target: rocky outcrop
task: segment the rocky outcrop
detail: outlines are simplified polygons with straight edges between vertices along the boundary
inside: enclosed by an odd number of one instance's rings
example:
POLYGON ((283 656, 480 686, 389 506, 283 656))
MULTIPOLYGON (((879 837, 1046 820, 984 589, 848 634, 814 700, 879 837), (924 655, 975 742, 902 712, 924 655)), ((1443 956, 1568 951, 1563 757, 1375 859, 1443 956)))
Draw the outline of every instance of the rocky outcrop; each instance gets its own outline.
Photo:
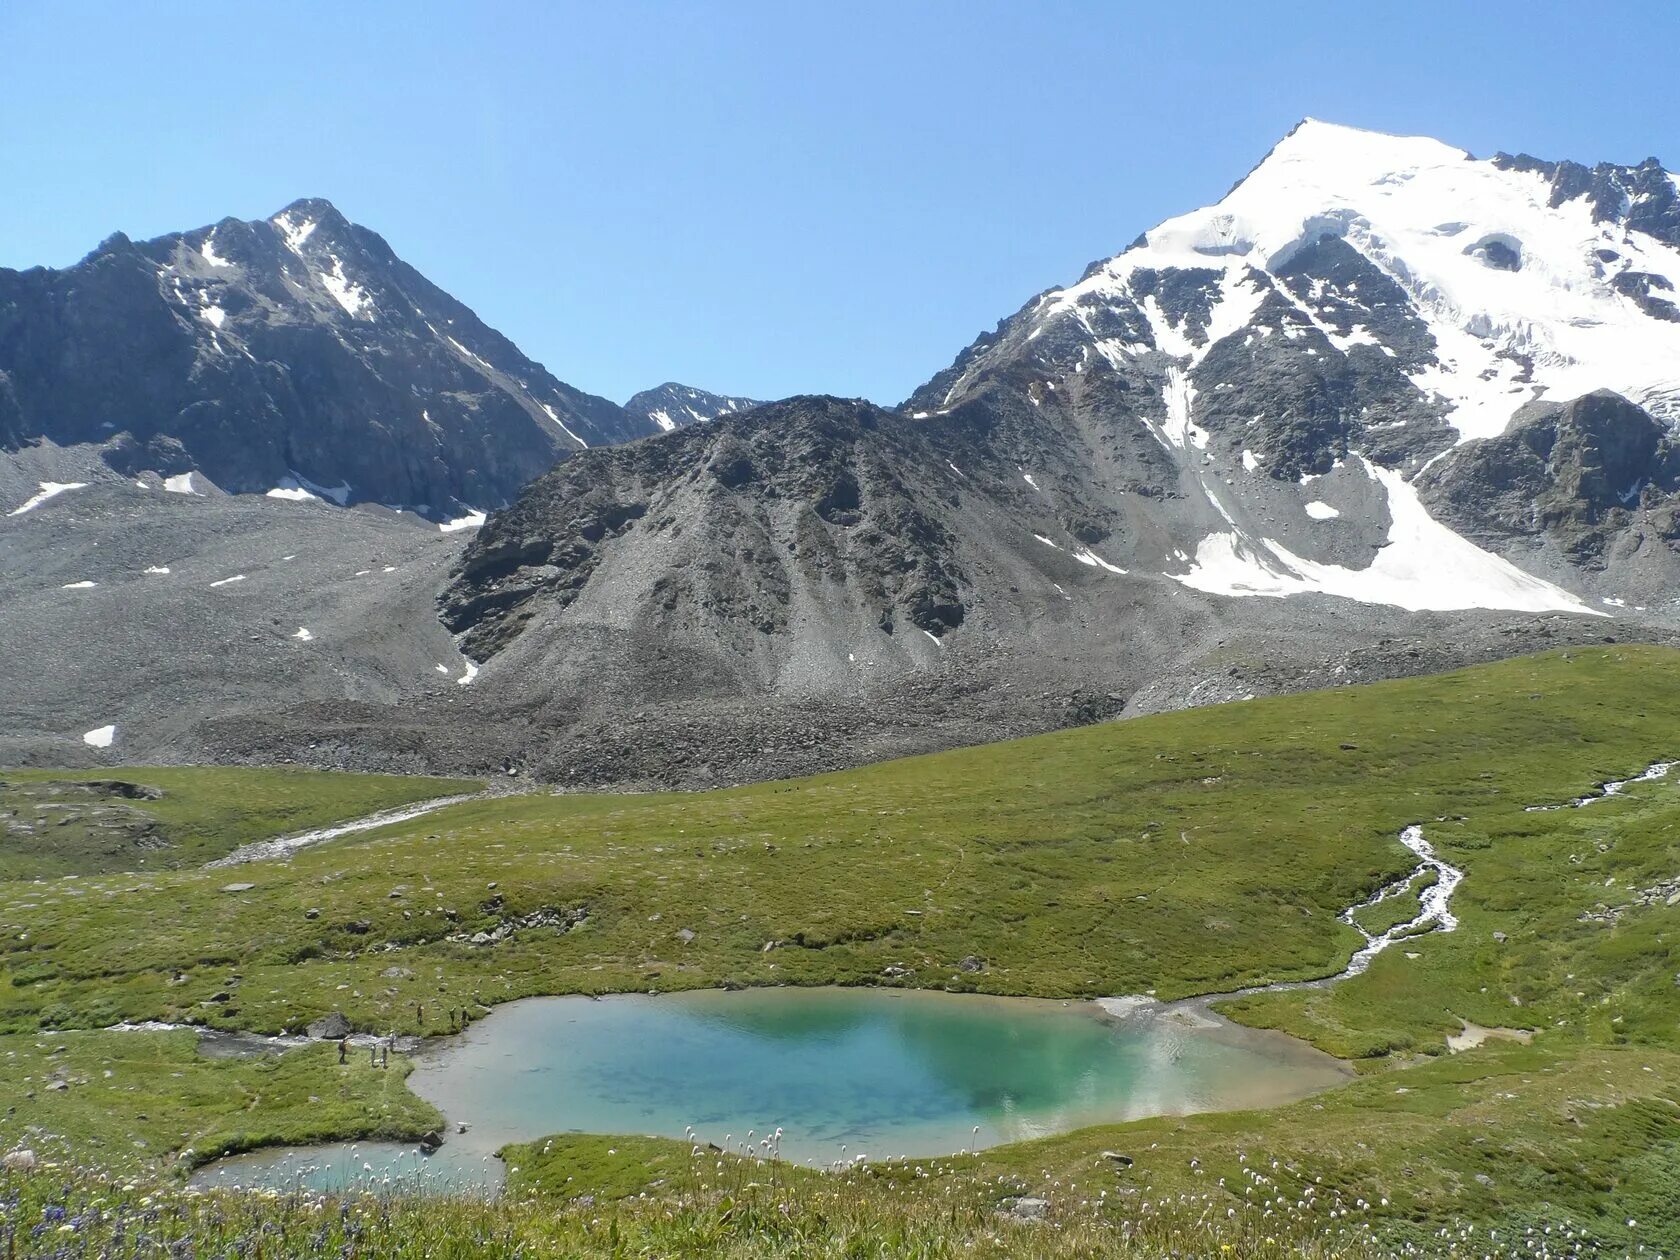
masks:
POLYGON ((1498 153, 1490 161, 1501 169, 1537 174, 1550 185, 1549 204, 1554 208, 1579 198, 1587 198, 1595 222, 1614 224, 1652 236, 1670 245, 1680 245, 1680 188, 1655 156, 1633 167, 1600 162, 1591 168, 1574 161, 1547 161, 1525 154, 1498 153))
POLYGON ((443 619, 472 658, 484 661, 502 650, 539 614, 564 614, 590 588, 596 600, 633 610, 641 632, 661 625, 714 639, 785 634, 806 605, 842 603, 889 635, 899 630, 939 636, 963 623, 966 579, 950 526, 939 517, 937 499, 951 495, 956 478, 903 420, 867 403, 802 397, 631 446, 587 452, 562 463, 484 525, 465 553, 439 603, 443 619))
POLYGON ((1633 534, 1680 549, 1680 448, 1671 429, 1614 392, 1599 391, 1565 404, 1543 403, 1528 405, 1503 435, 1462 445, 1419 477, 1419 487, 1434 513, 1469 535, 1499 543, 1519 538, 1547 538, 1574 564, 1601 570, 1633 534))

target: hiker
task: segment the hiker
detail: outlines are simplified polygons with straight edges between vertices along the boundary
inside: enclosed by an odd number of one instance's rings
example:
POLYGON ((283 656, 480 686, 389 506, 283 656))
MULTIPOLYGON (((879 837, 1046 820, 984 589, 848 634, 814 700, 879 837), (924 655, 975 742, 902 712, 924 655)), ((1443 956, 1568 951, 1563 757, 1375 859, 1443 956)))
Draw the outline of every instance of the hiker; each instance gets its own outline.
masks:
POLYGON ((338 1047, 339 1053, 338 1064, 345 1065, 347 1061, 347 1054, 349 1046, 349 1041, 348 1034, 340 1039, 338 1047))

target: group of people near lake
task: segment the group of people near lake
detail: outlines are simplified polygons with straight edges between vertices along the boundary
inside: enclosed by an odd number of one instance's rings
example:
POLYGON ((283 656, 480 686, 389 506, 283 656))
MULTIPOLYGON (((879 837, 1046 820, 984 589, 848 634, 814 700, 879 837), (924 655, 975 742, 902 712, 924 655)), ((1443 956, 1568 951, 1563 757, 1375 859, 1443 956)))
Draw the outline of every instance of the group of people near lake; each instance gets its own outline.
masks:
MULTIPOLYGON (((380 1068, 388 1067, 390 1050, 395 1034, 388 1035, 368 1043, 370 1054, 370 1066, 380 1068)), ((472 1019, 468 1008, 461 1008, 458 1013, 453 1008, 447 1012, 450 1032, 465 1031, 472 1019)), ((347 1064, 352 1037, 347 1033, 339 1041, 339 1065, 347 1064)), ((417 1024, 424 1030, 424 1004, 416 1004, 417 1024)))

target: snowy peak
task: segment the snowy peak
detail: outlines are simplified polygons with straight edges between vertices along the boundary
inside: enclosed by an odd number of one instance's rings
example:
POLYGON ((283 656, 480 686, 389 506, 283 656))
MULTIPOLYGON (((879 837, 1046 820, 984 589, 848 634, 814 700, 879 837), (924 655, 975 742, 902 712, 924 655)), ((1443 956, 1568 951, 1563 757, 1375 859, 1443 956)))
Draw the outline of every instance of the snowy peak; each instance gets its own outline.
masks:
MULTIPOLYGON (((1493 608, 1587 612, 1586 595, 1639 604, 1680 580, 1680 551, 1648 540, 1677 537, 1668 473, 1654 469, 1609 500, 1558 464, 1544 504, 1512 507, 1501 474, 1518 462, 1533 483, 1527 455, 1558 428, 1535 414, 1608 390, 1658 430, 1680 423, 1680 185, 1657 163, 1593 167, 1506 157, 1483 160, 1434 139, 1385 135, 1305 119, 1216 204, 1165 221, 1067 287, 1049 290, 975 342, 904 404, 913 422, 980 427, 1083 538, 1108 538, 1106 556, 1132 573, 1154 571, 1200 591, 1233 596, 1322 594, 1416 609, 1493 608), (1420 481, 1418 474, 1463 449, 1449 480, 1420 481), (1430 515, 1451 491, 1451 527, 1430 515), (1486 445, 1524 424, 1517 447, 1486 445), (1043 467, 1054 450, 1064 461, 1059 476, 1043 467)), ((1615 441, 1650 432, 1629 421, 1615 441)))
POLYGON ((1638 167, 1587 167, 1506 156, 1484 161, 1433 139, 1389 136, 1309 119, 1302 122, 1217 204, 1167 221, 1068 288, 1050 291, 1024 312, 1035 340, 1070 322, 1085 334, 1082 340, 1110 361, 1158 350, 1184 360, 1207 352, 1218 338, 1247 329, 1269 289, 1293 301, 1302 322, 1320 328, 1341 352, 1368 343, 1400 360, 1413 387, 1438 404, 1460 440, 1497 435, 1526 401, 1564 401, 1600 388, 1611 388, 1667 418, 1680 419, 1680 192, 1673 177, 1652 160, 1638 167), (1338 277, 1319 277, 1305 286, 1288 283, 1300 255, 1329 246, 1344 256, 1338 277), (1360 302, 1359 287, 1383 292, 1378 302, 1360 302))
POLYGON ((633 417, 644 419, 661 431, 670 431, 763 405, 759 400, 742 397, 720 395, 674 382, 668 382, 657 387, 637 393, 624 404, 626 412, 633 417))

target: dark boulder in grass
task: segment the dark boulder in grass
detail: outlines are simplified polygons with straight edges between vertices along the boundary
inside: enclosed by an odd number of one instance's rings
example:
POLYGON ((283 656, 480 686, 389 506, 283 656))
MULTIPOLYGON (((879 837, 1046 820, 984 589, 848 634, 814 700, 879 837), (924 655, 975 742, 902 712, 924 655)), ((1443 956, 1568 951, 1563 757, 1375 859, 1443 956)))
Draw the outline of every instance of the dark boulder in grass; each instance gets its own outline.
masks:
POLYGON ((311 1038, 317 1040, 339 1040, 349 1035, 352 1030, 352 1025, 344 1013, 336 1011, 312 1022, 306 1028, 306 1034, 311 1038))

